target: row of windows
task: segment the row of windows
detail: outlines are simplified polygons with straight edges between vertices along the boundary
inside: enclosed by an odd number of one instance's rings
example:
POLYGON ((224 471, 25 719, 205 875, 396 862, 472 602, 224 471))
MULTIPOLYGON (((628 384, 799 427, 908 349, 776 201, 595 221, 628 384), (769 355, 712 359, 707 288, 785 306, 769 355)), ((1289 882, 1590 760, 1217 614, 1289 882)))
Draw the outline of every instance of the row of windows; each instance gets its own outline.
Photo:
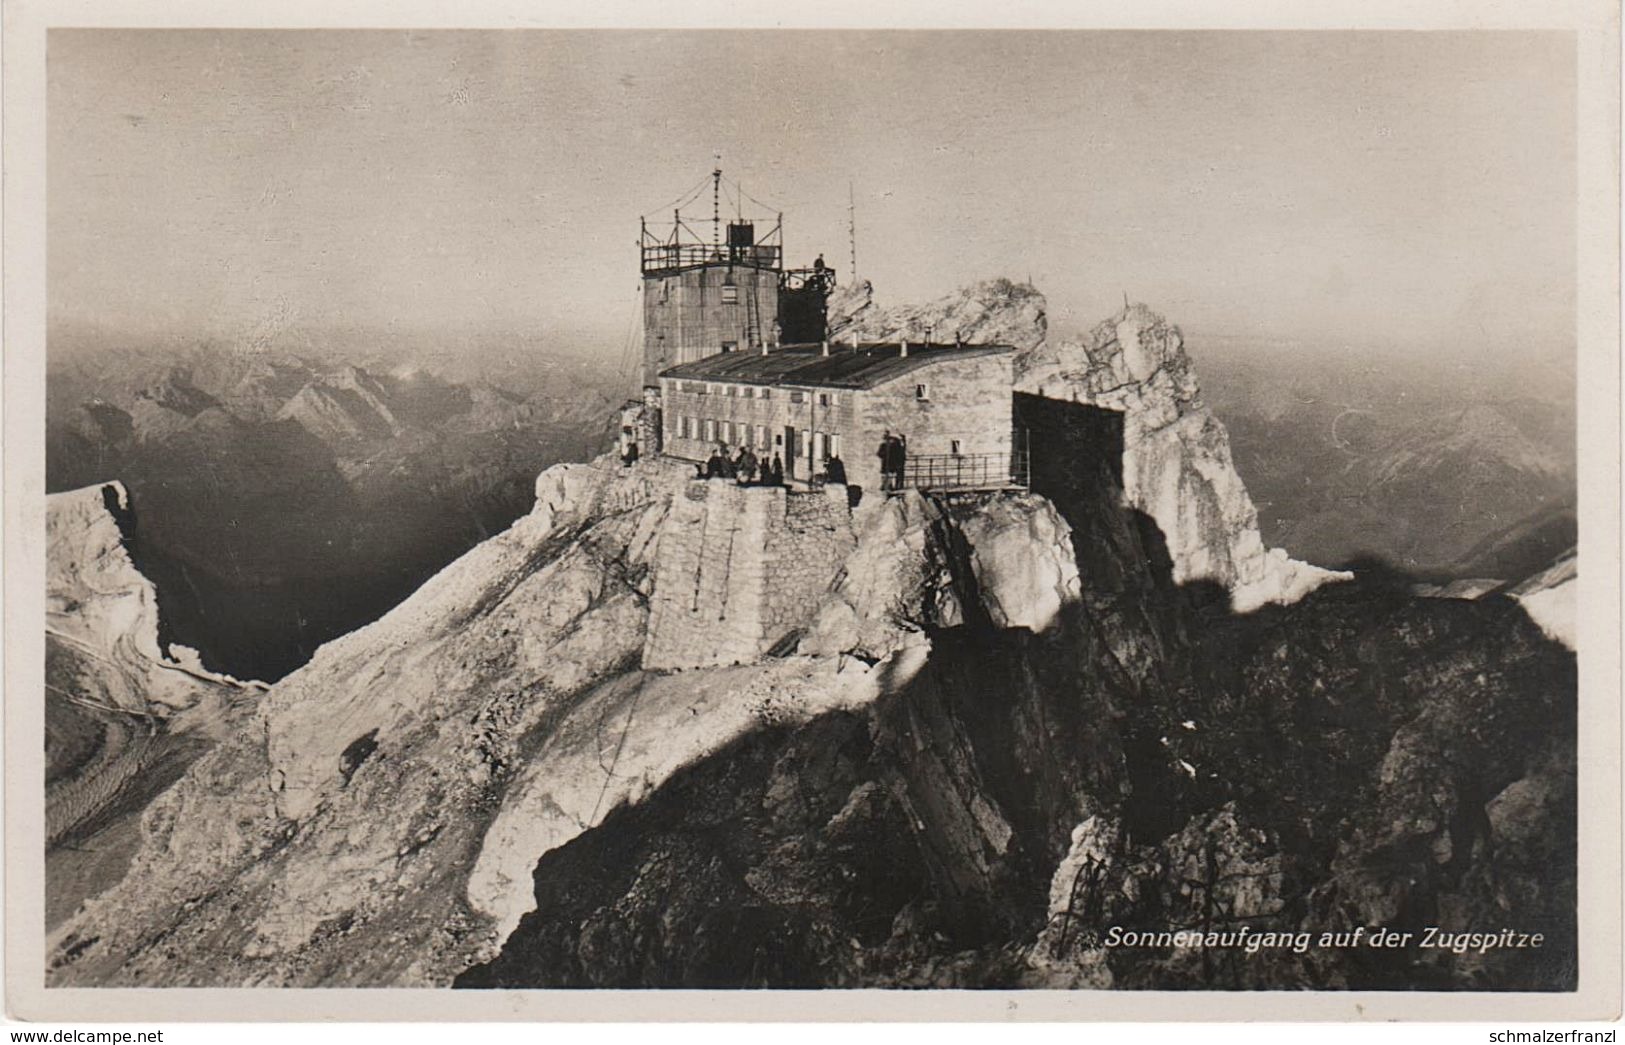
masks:
MULTIPOLYGON (((700 395, 717 395, 729 397, 757 399, 772 399, 774 391, 771 387, 684 381, 678 383, 678 391, 700 395)), ((819 407, 831 407, 839 404, 839 392, 817 392, 815 401, 819 407)), ((790 403, 805 403, 806 393, 801 390, 789 390, 788 396, 790 403)))
MULTIPOLYGON (((681 416, 673 419, 675 436, 679 438, 728 443, 730 446, 748 442, 755 447, 764 447, 768 445, 768 426, 750 424, 725 420, 701 419, 689 416, 681 416)), ((782 445, 782 435, 775 441, 782 445)))
MULTIPOLYGON (((769 426, 685 416, 673 418, 675 437, 714 443, 723 443, 729 446, 749 445, 758 452, 766 452, 770 446, 776 451, 783 453, 784 436, 782 432, 773 432, 770 443, 769 426)), ((801 429, 797 434, 797 457, 805 459, 810 453, 814 461, 822 461, 827 456, 840 456, 843 437, 837 433, 811 432, 801 429)))

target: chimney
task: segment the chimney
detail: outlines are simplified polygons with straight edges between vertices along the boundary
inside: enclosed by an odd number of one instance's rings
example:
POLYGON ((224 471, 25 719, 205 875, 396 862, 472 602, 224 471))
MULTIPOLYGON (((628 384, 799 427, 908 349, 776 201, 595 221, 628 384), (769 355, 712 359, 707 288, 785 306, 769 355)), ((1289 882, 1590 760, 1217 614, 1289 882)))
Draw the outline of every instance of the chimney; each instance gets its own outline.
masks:
POLYGON ((765 356, 769 354, 769 344, 764 340, 761 344, 761 355, 765 356))
POLYGON ((855 331, 850 334, 851 348, 855 351, 858 347, 858 337, 855 331))
POLYGON ((908 342, 905 340, 900 343, 901 350, 900 354, 902 358, 907 358, 908 354, 908 342))
POLYGON ((829 356, 829 341, 826 339, 821 342, 821 356, 829 356))

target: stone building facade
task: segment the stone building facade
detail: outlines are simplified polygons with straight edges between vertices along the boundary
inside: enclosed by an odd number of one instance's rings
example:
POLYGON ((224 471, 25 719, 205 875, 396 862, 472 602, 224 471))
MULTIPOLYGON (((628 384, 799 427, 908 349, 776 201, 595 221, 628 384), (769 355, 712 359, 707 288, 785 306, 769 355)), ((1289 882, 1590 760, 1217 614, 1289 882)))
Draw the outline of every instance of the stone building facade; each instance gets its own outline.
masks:
POLYGON ((824 480, 829 457, 840 457, 850 484, 865 490, 881 489, 881 467, 876 452, 886 431, 904 437, 911 461, 952 469, 956 462, 976 462, 996 477, 1015 449, 1011 421, 1012 352, 1003 346, 890 344, 796 345, 765 352, 718 355, 667 369, 660 374, 661 446, 666 455, 700 463, 717 447, 750 446, 763 461, 779 456, 789 481, 824 480))

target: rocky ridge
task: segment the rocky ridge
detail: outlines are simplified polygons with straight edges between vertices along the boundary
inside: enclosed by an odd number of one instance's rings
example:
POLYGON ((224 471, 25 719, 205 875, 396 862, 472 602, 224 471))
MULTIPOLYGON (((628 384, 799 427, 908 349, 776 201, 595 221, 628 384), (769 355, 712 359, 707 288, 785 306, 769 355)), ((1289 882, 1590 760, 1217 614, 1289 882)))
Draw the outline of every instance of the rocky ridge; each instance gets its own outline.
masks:
POLYGON ((131 855, 141 809, 209 745, 241 728, 245 714, 265 686, 205 670, 194 651, 166 640, 153 584, 136 568, 128 549, 135 536, 127 491, 116 482, 47 497, 46 720, 47 924, 52 927, 84 899, 117 880, 131 855))
POLYGON ((1205 404, 1179 328, 1143 305, 1131 305, 1097 325, 1082 344, 1049 340, 1045 298, 1032 286, 996 280, 979 283, 922 306, 883 308, 873 302, 873 287, 866 282, 841 290, 830 303, 832 338, 856 336, 864 340, 926 339, 980 341, 1007 344, 1016 349, 1017 390, 1045 398, 1067 400, 1111 411, 1122 416, 1122 485, 1129 507, 1148 513, 1165 533, 1177 583, 1213 581, 1229 591, 1233 607, 1243 612, 1271 602, 1292 602, 1327 581, 1349 579, 1349 573, 1326 570, 1292 559, 1285 550, 1266 548, 1259 530, 1257 510, 1234 466, 1227 431, 1205 404))
MULTIPOLYGON (((204 669, 195 651, 179 644, 161 641, 156 589, 131 561, 126 534, 130 512, 128 493, 120 482, 113 482, 48 496, 46 517, 50 568, 47 575, 47 636, 60 661, 71 659, 77 669, 62 690, 74 699, 135 714, 164 715, 194 706, 201 693, 217 687, 261 686, 204 669)), ((59 685, 68 675, 58 673, 59 685)))
POLYGON ((532 513, 457 560, 383 618, 326 646, 261 700, 255 721, 199 760, 146 813, 131 874, 88 904, 57 936, 49 978, 55 985, 866 986, 1415 986, 1561 989, 1573 979, 1573 660, 1507 599, 1423 600, 1355 580, 1322 588, 1245 540, 1245 494, 1203 416, 1176 331, 1130 309, 1075 352, 1029 350, 1024 409, 1063 438, 1028 492, 867 500, 849 519, 851 549, 801 625, 757 659, 682 672, 644 670, 657 560, 674 527, 673 501, 707 485, 657 460, 552 467, 539 478, 532 513), (1292 933, 1355 925, 1474 925, 1507 918, 1545 929, 1553 947, 1542 954, 1417 954, 1381 963, 1334 951, 1225 954, 1190 948, 1113 949, 1106 928, 1237 927, 1292 933))

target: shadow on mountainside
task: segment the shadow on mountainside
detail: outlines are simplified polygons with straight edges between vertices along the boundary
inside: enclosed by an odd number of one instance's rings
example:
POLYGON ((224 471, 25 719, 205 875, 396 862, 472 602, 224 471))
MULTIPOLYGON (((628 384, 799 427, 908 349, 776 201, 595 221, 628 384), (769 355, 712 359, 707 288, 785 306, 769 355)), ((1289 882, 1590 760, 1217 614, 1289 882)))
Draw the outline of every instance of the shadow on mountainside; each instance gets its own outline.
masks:
MULTIPOLYGON (((493 961, 464 972, 457 987, 1031 987, 1573 990, 1575 983, 1575 658, 1545 638, 1509 598, 1456 601, 1411 598, 1404 574, 1386 570, 1317 591, 1298 603, 1234 615, 1219 585, 1175 585, 1160 531, 1145 514, 1121 508, 1121 418, 1085 406, 1054 404, 1048 454, 1034 462, 1033 484, 1069 522, 1084 592, 1040 633, 992 626, 968 568, 953 570, 966 620, 934 629, 926 666, 869 706, 821 715, 800 727, 767 726, 677 774, 652 794, 542 857, 534 872, 536 905, 493 961), (1310 933, 1305 947, 1108 947, 1110 930, 1310 933), (1454 931, 1541 933, 1542 947, 1459 952, 1418 946, 1428 926, 1454 931), (1411 946, 1385 950, 1317 943, 1321 932, 1411 931, 1411 946)), ((952 551, 977 497, 942 498, 941 544, 952 551)))

